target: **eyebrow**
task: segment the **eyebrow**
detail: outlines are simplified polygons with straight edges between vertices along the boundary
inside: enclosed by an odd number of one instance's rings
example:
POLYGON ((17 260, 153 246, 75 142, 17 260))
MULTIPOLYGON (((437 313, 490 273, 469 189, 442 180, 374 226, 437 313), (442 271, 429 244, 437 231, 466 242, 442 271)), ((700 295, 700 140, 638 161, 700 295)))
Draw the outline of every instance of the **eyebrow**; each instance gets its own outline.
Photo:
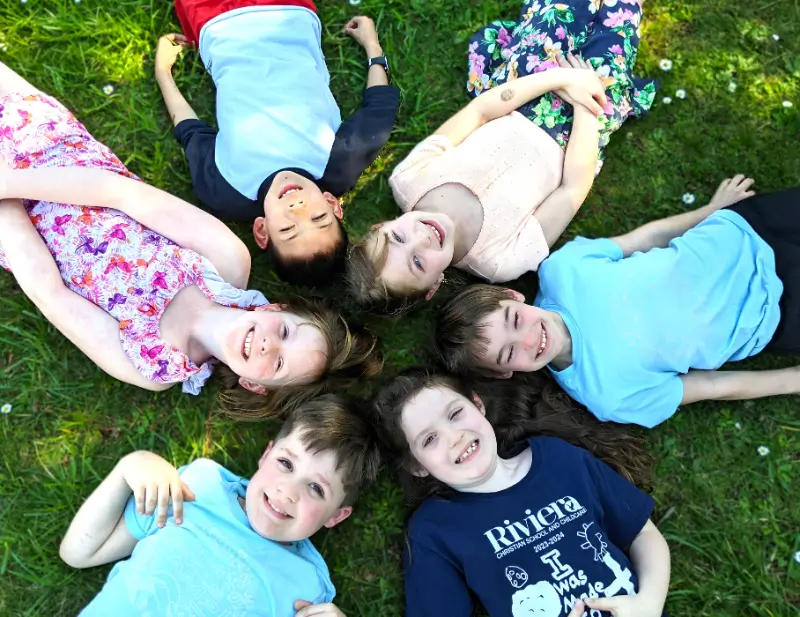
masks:
MULTIPOLYGON (((294 239, 300 235, 301 235, 299 231, 293 235, 288 237, 283 238, 284 242, 293 240, 294 239)), ((317 229, 321 230, 329 227, 333 224, 332 220, 327 223, 317 228, 317 229)), ((297 228, 297 226, 294 227, 297 228)))
MULTIPOLYGON (((504 329, 508 329, 510 307, 506 305, 504 312, 504 329)), ((503 347, 498 352, 496 360, 496 365, 501 365, 502 363, 503 347)))
MULTIPOLYGON (((324 484, 329 490, 333 490, 330 482, 325 475, 317 471, 314 475, 316 475, 322 484, 324 484)), ((290 450, 284 446, 282 446, 282 450, 291 458, 296 460, 298 457, 290 450)))

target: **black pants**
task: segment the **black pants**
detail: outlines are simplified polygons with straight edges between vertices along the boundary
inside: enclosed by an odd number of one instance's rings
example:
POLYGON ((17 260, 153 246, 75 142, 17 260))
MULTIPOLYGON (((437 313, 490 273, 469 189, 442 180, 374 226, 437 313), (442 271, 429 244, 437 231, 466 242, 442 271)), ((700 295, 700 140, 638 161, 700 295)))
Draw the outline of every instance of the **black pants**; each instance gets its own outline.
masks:
POLYGON ((729 209, 741 215, 764 241, 774 250, 777 274, 785 287, 780 300, 781 317, 777 330, 764 351, 783 354, 800 354, 800 186, 780 192, 754 196, 732 205, 729 209))

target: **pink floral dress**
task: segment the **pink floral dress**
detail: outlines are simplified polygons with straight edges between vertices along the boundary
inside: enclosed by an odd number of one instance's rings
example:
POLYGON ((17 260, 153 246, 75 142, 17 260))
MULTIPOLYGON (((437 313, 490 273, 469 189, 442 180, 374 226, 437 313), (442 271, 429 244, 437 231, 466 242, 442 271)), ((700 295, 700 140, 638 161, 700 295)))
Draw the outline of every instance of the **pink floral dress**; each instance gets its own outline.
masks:
MULTIPOLYGON (((121 344, 127 356, 143 376, 157 383, 183 382, 183 391, 197 395, 211 373, 212 362, 197 366, 183 352, 159 337, 159 321, 164 311, 178 291, 189 285, 196 285, 209 298, 222 305, 246 308, 268 304, 266 298, 258 291, 239 290, 223 281, 210 262, 197 253, 179 246, 115 209, 82 207, 68 204, 25 200, 25 206, 32 221, 53 255, 67 287, 101 308, 118 320, 121 344)), ((136 179, 107 147, 95 140, 69 110, 49 96, 12 94, 0 99, 0 157, 12 168, 80 166, 102 168, 136 179)), ((0 267, 10 268, 0 246, 0 267)))

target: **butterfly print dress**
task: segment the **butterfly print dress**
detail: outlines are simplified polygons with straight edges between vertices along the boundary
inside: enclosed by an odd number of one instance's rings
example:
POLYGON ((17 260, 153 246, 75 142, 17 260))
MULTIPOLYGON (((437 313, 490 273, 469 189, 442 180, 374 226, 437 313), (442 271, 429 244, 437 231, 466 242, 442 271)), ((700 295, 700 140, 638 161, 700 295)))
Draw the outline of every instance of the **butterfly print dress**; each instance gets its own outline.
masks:
MULTIPOLYGON (((181 247, 116 210, 108 208, 89 208, 59 203, 26 200, 25 205, 32 221, 53 255, 67 287, 101 308, 118 320, 121 342, 126 354, 142 375, 157 383, 183 382, 183 391, 197 394, 212 371, 212 362, 197 366, 181 351, 159 337, 159 320, 176 293, 188 285, 197 285, 207 297, 222 305, 246 308, 268 304, 259 291, 237 289, 223 281, 210 262, 195 252, 181 247)), ((45 95, 12 94, 0 99, 0 157, 12 168, 81 166, 106 169, 136 179, 107 147, 95 140, 70 112, 54 99, 45 95)), ((0 267, 9 268, 0 246, 0 267)))

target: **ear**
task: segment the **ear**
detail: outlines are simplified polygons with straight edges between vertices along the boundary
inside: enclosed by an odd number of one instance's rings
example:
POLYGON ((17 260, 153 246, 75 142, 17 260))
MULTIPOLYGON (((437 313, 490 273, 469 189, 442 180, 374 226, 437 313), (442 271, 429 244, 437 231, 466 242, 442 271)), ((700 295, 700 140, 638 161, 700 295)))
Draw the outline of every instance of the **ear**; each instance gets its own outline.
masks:
POLYGON ((429 289, 425 296, 425 301, 430 301, 431 299, 439 288, 441 284, 444 280, 444 274, 441 274, 438 279, 434 286, 429 289))
POLYGON ((382 222, 374 224, 370 227, 370 231, 376 231, 383 227, 384 223, 382 222))
POLYGON ((264 251, 267 247, 269 242, 269 238, 266 226, 266 221, 264 217, 258 217, 254 220, 253 227, 253 236, 258 246, 264 251))
POLYGON ((486 413, 485 407, 481 399, 477 394, 473 393, 472 396, 472 400, 476 407, 481 413, 485 417, 486 413))
POLYGON ((342 220, 343 218, 343 210, 340 202, 334 195, 329 192, 323 192, 323 197, 331 208, 333 212, 337 219, 342 220))
POLYGON ((500 373, 496 373, 495 372, 494 377, 498 379, 510 379, 513 375, 513 371, 509 371, 507 372, 500 373))
POLYGON ((519 292, 511 289, 505 289, 505 293, 513 300, 523 303, 525 302, 525 296, 519 292))
POLYGON ((255 307, 254 310, 257 311, 281 311, 286 310, 286 305, 279 303, 271 303, 269 304, 255 307))
POLYGON ((265 461, 267 456, 273 447, 275 441, 271 440, 270 440, 264 452, 258 462, 258 467, 260 468, 263 464, 265 461))
POLYGON ((251 382, 243 377, 240 377, 238 382, 240 386, 254 393, 262 395, 266 395, 268 392, 265 386, 251 382))
POLYGON ((425 469, 421 467, 417 467, 417 468, 411 471, 412 475, 422 478, 422 477, 426 477, 430 475, 428 471, 425 469))
POLYGON ((349 506, 340 508, 324 525, 327 528, 332 528, 346 519, 352 514, 353 508, 349 506))

